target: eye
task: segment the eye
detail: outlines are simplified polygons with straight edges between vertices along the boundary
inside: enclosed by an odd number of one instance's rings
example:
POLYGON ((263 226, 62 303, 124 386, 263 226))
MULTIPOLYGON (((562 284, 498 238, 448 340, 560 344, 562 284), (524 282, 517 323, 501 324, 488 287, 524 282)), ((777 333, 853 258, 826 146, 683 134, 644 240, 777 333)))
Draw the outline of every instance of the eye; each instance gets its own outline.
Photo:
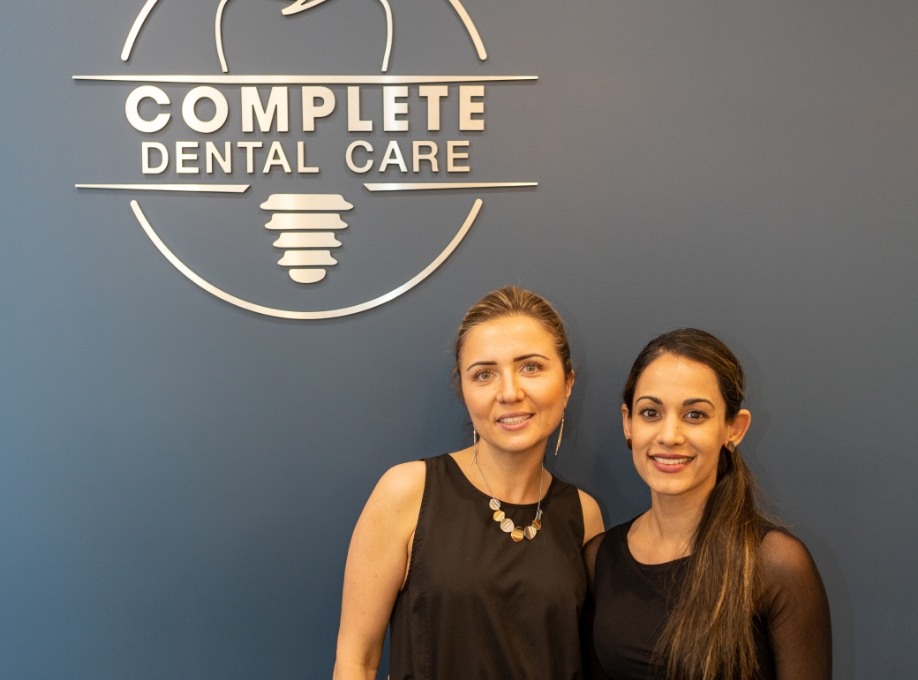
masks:
POLYGON ((707 414, 705 412, 698 410, 691 410, 686 413, 684 417, 690 421, 701 421, 707 418, 707 414))
POLYGON ((647 419, 653 419, 659 417, 659 411, 652 407, 646 407, 639 410, 638 413, 642 418, 647 419))
POLYGON ((525 374, 534 374, 539 372, 543 369, 543 365, 538 362, 532 361, 524 363, 521 368, 521 372, 525 374))
POLYGON ((492 370, 483 368, 477 370, 472 374, 471 379, 474 382, 484 382, 488 380, 494 375, 492 370))

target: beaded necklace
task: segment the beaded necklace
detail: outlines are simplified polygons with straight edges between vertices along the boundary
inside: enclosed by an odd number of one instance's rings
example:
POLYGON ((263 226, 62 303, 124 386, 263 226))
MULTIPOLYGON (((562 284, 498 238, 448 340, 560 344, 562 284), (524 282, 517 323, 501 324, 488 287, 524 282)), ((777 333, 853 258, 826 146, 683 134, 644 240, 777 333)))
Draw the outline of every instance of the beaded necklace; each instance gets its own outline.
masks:
POLYGON ((478 441, 476 436, 474 443, 473 452, 473 460, 482 478, 490 496, 489 507, 493 511, 492 519, 499 524, 501 530, 509 534, 511 539, 517 543, 525 538, 531 541, 542 527, 542 518, 541 503, 544 474, 544 465, 540 469, 539 491, 537 507, 535 517, 530 525, 524 528, 516 525, 501 509, 501 502, 494 496, 489 483, 478 461, 478 441))

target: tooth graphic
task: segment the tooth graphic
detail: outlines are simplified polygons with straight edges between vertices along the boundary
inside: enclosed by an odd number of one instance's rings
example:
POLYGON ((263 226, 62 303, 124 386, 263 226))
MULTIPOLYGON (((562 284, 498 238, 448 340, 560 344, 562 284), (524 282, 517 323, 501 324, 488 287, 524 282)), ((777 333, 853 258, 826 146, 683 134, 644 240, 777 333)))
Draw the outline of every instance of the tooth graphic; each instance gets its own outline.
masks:
POLYGON ((259 207, 274 214, 266 225, 267 229, 281 232, 273 245, 285 251, 278 264, 289 268, 289 277, 297 283, 306 284, 319 282, 326 277, 326 268, 338 263, 332 256, 331 249, 341 246, 334 232, 348 227, 338 213, 352 209, 353 205, 337 194, 273 194, 259 207))

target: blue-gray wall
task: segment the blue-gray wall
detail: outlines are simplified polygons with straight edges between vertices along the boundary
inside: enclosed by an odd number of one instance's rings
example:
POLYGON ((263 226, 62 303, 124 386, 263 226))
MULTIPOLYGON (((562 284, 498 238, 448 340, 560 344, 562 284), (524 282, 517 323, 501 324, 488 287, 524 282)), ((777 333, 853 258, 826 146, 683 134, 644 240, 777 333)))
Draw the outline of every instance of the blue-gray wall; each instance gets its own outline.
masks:
MULTIPOLYGON (((628 519, 648 502, 621 440, 617 396, 627 365, 647 338, 681 324, 709 328, 734 346, 748 368, 753 427, 744 450, 775 508, 808 544, 823 572, 833 611, 837 679, 918 678, 915 566, 917 562, 918 396, 918 4, 910 0, 777 2, 465 0, 490 52, 480 65, 446 3, 392 1, 396 30, 391 73, 489 73, 538 75, 535 83, 488 86, 486 132, 474 137, 471 180, 537 180, 536 189, 481 192, 485 207, 465 241, 437 273, 394 302, 356 316, 327 321, 284 321, 240 310, 195 287, 159 254, 137 224, 124 193, 77 190, 77 182, 136 182, 138 134, 127 128, 122 109, 126 86, 74 82, 77 73, 219 73, 210 31, 217 2, 161 2, 127 66, 118 57, 141 0, 77 0, 68 3, 3 1, 0 14, 0 677, 12 679, 267 679, 328 677, 333 661, 342 572, 350 530, 377 476, 395 462, 457 449, 469 443, 465 415, 449 384, 453 332, 465 308, 487 290, 511 282, 534 288, 556 302, 570 326, 578 373, 563 449, 552 469, 599 497, 609 524, 628 519)), ((282 21, 282 1, 235 0, 226 6, 227 56, 251 73, 379 73, 382 5, 339 0, 282 21)), ((450 238, 455 210, 468 210, 471 194, 377 201, 379 226, 363 248, 356 230, 316 300, 349 304, 414 274, 450 238)), ((255 207, 251 246, 202 200, 185 209, 195 220, 168 236, 226 285, 256 286, 260 272, 245 260, 252 247, 271 249, 255 207)))

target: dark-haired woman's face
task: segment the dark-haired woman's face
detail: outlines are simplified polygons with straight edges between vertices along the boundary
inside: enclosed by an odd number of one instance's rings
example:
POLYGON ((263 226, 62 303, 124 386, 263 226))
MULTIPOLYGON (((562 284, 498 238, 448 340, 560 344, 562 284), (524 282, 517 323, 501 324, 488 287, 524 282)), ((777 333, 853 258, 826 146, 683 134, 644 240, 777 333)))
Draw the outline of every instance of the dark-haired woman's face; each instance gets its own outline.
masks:
POLYGON ((622 407, 624 432, 632 441, 633 462, 638 473, 650 488, 654 497, 667 496, 695 498, 702 504, 716 482, 720 450, 730 441, 738 445, 749 425, 749 412, 744 410, 731 421, 727 421, 725 404, 715 372, 704 364, 670 354, 664 354, 650 363, 637 380, 633 403, 622 407))

